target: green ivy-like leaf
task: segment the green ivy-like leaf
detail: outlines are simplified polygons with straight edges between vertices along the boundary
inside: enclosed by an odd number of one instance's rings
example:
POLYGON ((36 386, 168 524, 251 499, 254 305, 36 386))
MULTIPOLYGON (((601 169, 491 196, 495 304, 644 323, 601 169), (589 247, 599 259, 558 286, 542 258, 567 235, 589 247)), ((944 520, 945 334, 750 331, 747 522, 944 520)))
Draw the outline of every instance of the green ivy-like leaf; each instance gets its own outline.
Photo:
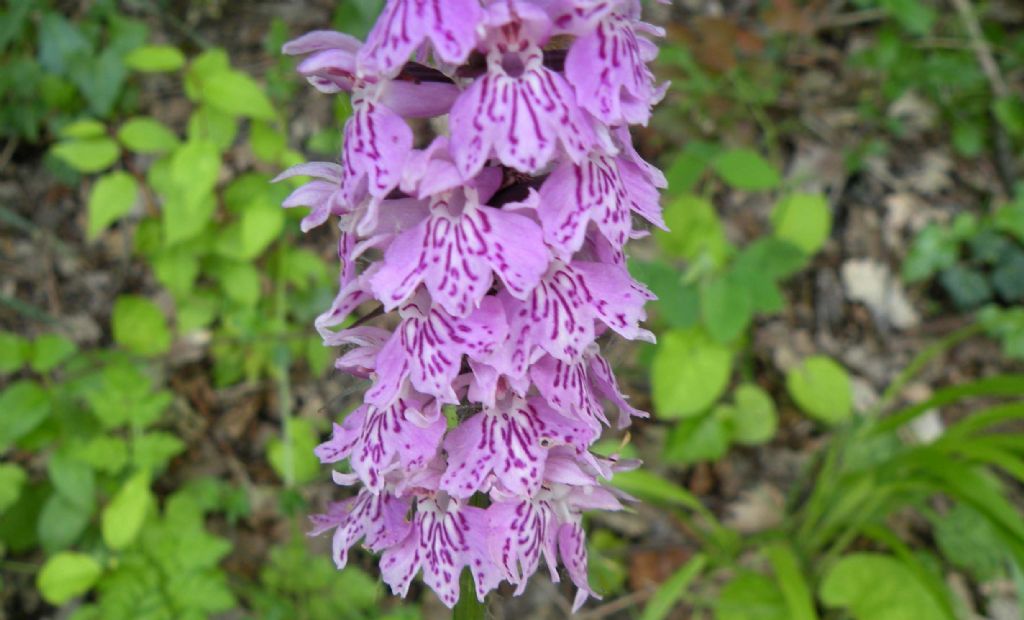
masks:
POLYGON ((781 178, 776 168, 755 151, 751 149, 742 148, 724 151, 712 160, 711 166, 719 176, 727 183, 734 188, 746 191, 756 191, 773 189, 779 186, 781 182, 781 178))
POLYGON ((142 471, 131 477, 120 489, 103 511, 101 521, 101 530, 104 541, 109 548, 116 550, 122 549, 134 542, 142 528, 152 497, 149 489, 150 479, 148 472, 142 471))
POLYGON ((121 153, 120 148, 116 142, 109 138, 104 137, 81 140, 61 141, 52 148, 53 155, 62 160, 78 172, 88 174, 100 172, 110 167, 120 158, 121 153))
POLYGON ((166 153, 177 147, 180 143, 177 135, 161 122, 149 117, 136 117, 126 122, 118 131, 118 138, 126 148, 136 153, 149 154, 166 153))
POLYGON ((844 557, 828 571, 822 582, 819 593, 822 601, 830 607, 847 609, 857 620, 952 620, 933 597, 927 586, 920 581, 916 573, 899 560, 886 555, 867 553, 856 553, 844 557))
POLYGON ((185 63, 185 55, 178 49, 171 46, 161 46, 153 45, 138 48, 129 53, 124 59, 125 64, 130 68, 137 71, 149 73, 154 72, 171 72, 181 69, 185 63))

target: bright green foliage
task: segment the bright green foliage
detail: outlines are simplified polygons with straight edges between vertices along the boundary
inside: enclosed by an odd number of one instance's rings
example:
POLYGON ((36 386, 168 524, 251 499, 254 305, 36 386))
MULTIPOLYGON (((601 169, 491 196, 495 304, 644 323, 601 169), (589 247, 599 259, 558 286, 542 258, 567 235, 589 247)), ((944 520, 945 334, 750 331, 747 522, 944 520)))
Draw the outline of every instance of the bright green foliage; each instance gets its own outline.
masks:
POLYGON ((137 153, 146 154, 166 153, 179 145, 178 137, 162 123, 154 119, 146 117, 137 117, 129 120, 119 128, 117 136, 126 149, 137 153))
POLYGON ((313 454, 313 450, 319 442, 318 435, 307 419, 295 419, 286 425, 283 438, 273 438, 267 446, 267 458, 274 470, 289 486, 309 482, 320 473, 320 464, 313 454))
POLYGON ((786 607, 785 601, 778 586, 769 578, 752 572, 743 572, 734 578, 722 589, 715 603, 715 620, 792 620, 786 607))
POLYGON ((714 158, 711 163, 712 168, 728 184, 734 188, 747 191, 761 191, 777 188, 781 182, 781 177, 775 168, 754 150, 744 148, 724 151, 714 158))
POLYGON ((56 555, 48 560, 38 574, 37 585, 45 600, 52 604, 59 605, 85 593, 94 585, 101 574, 102 568, 94 558, 83 554, 67 552, 56 555))
POLYGON ((0 331, 0 375, 11 373, 20 369, 28 360, 31 355, 31 347, 30 343, 16 334, 4 331, 0 331))
POLYGON ((859 553, 846 556, 828 571, 821 585, 820 592, 821 599, 828 607, 846 607, 856 620, 952 620, 915 572, 898 559, 880 554, 859 553))
POLYGON ((824 196, 817 194, 794 194, 781 199, 773 211, 772 220, 778 238, 791 243, 809 255, 816 253, 823 246, 831 231, 831 212, 824 196))
POLYGON ((830 358, 815 355, 805 360, 798 366, 790 370, 786 376, 786 386, 791 396, 800 408, 809 415, 825 423, 834 424, 846 420, 852 413, 852 389, 849 376, 845 369, 830 358))
POLYGON ((747 445, 755 445, 769 441, 774 435, 778 425, 777 411, 774 403, 769 394, 759 387, 753 384, 746 384, 738 387, 735 392, 735 404, 730 408, 726 422, 733 440, 739 443, 747 445))
POLYGON ((153 356, 163 354, 169 349, 171 342, 171 335, 162 312, 156 304, 144 297, 132 295, 122 295, 115 302, 113 311, 112 322, 114 338, 117 343, 134 353, 144 356, 153 356))
POLYGON ((121 152, 117 143, 112 139, 104 137, 68 140, 57 143, 52 150, 53 155, 63 161, 77 171, 86 174, 100 172, 110 167, 120 158, 121 152))
POLYGON ((714 341, 698 329, 668 331, 662 337, 652 365, 652 394, 658 416, 662 419, 693 417, 711 406, 725 390, 731 372, 733 352, 729 348, 714 341))
POLYGON ((16 502, 20 496, 27 477, 25 471, 18 465, 4 463, 0 465, 0 516, 2 516, 6 510, 16 502))
POLYGON ((138 185, 133 176, 128 173, 120 171, 114 171, 98 179, 91 192, 88 203, 89 218, 87 232, 87 236, 91 239, 95 239, 112 224, 129 212, 136 202, 138 191, 138 185))
POLYGON ((44 374, 53 370, 66 361, 77 352, 77 345, 63 336, 56 334, 43 334, 34 341, 31 348, 30 367, 36 373, 44 374))
POLYGON ((157 46, 151 45, 137 48, 124 57, 124 62, 129 68, 142 72, 169 72, 178 70, 184 66, 185 58, 181 51, 174 47, 168 46, 157 46))
POLYGON ((143 525, 146 513, 152 502, 149 489, 150 477, 147 471, 141 471, 127 480, 104 509, 102 515, 102 533, 105 544, 111 549, 118 550, 125 548, 136 539, 143 525))
POLYGON ((46 391, 35 382, 30 380, 21 380, 8 385, 0 394, 0 454, 39 425, 51 414, 52 402, 46 391))

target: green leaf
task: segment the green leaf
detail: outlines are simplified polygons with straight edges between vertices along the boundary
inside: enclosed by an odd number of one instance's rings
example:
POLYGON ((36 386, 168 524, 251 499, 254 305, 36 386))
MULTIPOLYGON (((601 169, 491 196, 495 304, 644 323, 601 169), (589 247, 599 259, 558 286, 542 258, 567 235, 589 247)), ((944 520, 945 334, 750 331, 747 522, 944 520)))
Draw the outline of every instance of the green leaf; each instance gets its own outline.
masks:
POLYGON ((277 163, 287 147, 287 136, 267 122, 254 122, 251 127, 249 140, 252 149, 257 158, 267 163, 277 163))
POLYGON ((102 569, 99 563, 91 557, 80 553, 64 552, 51 557, 44 565, 37 576, 37 587, 45 600, 54 605, 62 605, 72 599, 89 591, 98 580, 102 573, 102 569))
POLYGON ((274 120, 277 116, 275 109, 262 88, 249 76, 242 72, 234 70, 227 70, 215 73, 202 81, 201 99, 204 103, 229 114, 267 121, 274 120))
POLYGON ((934 531, 937 544, 943 555, 951 564, 967 571, 980 583, 989 582, 1005 574, 1007 552, 990 522, 974 509, 965 504, 958 503, 949 513, 936 520, 934 531))
POLYGON ((695 416, 709 407, 719 398, 727 386, 732 366, 732 351, 727 347, 715 342, 699 329, 669 331, 663 335, 653 360, 651 380, 654 404, 661 419, 675 419, 695 416))
POLYGON ((1004 309, 990 304, 978 314, 979 321, 989 335, 1002 341, 1004 354, 1011 358, 1024 359, 1024 308, 1014 308, 1004 309))
POLYGON ((719 176, 728 184, 737 189, 748 191, 768 190, 778 187, 782 181, 777 169, 755 151, 751 149, 742 148, 724 151, 712 160, 712 167, 719 176))
POLYGON ((74 458, 83 462, 97 471, 113 475, 119 473, 128 462, 128 449, 125 440, 119 437, 106 435, 96 435, 83 444, 78 444, 72 448, 71 454, 74 458))
POLYGON ((156 422, 173 400, 170 391, 153 391, 152 381, 138 365, 125 362, 109 364, 102 372, 98 381, 86 391, 85 397, 93 413, 100 421, 104 428, 110 430, 131 422, 134 429, 144 428, 156 422))
POLYGON ((95 506, 95 476, 93 471, 83 463, 62 452, 52 454, 47 463, 47 469, 49 477, 57 492, 74 506, 87 513, 91 513, 95 506))
POLYGON ((1015 249, 1006 256, 992 273, 992 283, 1002 299, 1010 303, 1024 301, 1024 251, 1015 249))
POLYGON ((51 333, 41 335, 32 343, 32 355, 30 365, 33 371, 41 374, 50 372, 68 359, 77 352, 77 345, 70 340, 60 335, 51 333))
POLYGON ((23 380, 10 384, 0 395, 0 454, 4 451, 13 443, 17 441, 40 425, 51 413, 52 405, 49 394, 35 382, 28 380, 23 380))
POLYGON ((161 355, 169 350, 171 343, 171 334, 162 311, 151 301, 144 297, 133 295, 121 295, 115 301, 112 318, 114 341, 128 350, 139 355, 150 357, 161 355))
POLYGON ((11 373, 21 369, 31 356, 31 346, 28 341, 13 333, 5 331, 0 331, 0 375, 11 373))
POLYGON ((230 70, 230 61, 226 51, 220 48, 212 48, 206 50, 193 59, 186 74, 185 83, 186 94, 191 100, 199 102, 202 95, 201 91, 205 82, 210 80, 216 75, 230 70))
POLYGON ((286 426, 284 439, 274 438, 267 445, 267 459, 276 473, 289 486, 306 483, 316 478, 320 470, 319 463, 312 452, 319 442, 317 434, 308 420, 300 418, 291 420, 286 426))
POLYGON ((284 228, 285 212, 279 207, 261 202, 254 203, 242 213, 241 221, 232 224, 223 231, 217 245, 217 251, 225 256, 242 260, 251 260, 261 255, 279 236, 284 228))
POLYGON ((755 384, 745 384, 738 387, 735 392, 735 405, 732 411, 732 415, 728 422, 729 431, 733 441, 747 445, 757 445, 767 442, 774 436, 778 426, 778 417, 774 402, 769 394, 755 384))
POLYGON ((959 257, 959 243, 947 230, 936 224, 930 224, 919 232, 912 244, 902 269, 904 279, 909 282, 915 282, 925 280, 937 272, 948 268, 955 264, 959 257))
POLYGON ((645 501, 665 505, 678 506, 694 510, 700 509, 702 505, 701 501, 689 491, 681 486, 662 477, 647 469, 638 469, 629 471, 616 472, 611 482, 612 485, 645 501))
POLYGON ((993 112, 996 118, 1008 134, 1016 138, 1024 137, 1024 100, 1014 94, 998 99, 993 105, 993 112))
POLYGON ((687 194, 678 197, 666 206, 664 215, 669 231, 656 230, 655 236, 660 246, 669 254, 692 261, 705 260, 715 267, 723 264, 730 251, 730 246, 726 239, 723 227, 711 203, 697 196, 687 194))
POLYGON ((791 620, 817 620, 813 597, 798 560, 792 549, 787 544, 777 543, 768 546, 765 551, 781 587, 781 591, 791 620))
POLYGON ((119 550, 129 546, 139 535, 152 499, 149 487, 150 477, 148 472, 140 471, 127 480, 103 511, 101 519, 101 530, 104 542, 110 549, 119 550))
POLYGON ((819 594, 824 604, 830 607, 847 609, 856 620, 951 620, 914 571, 895 558, 880 554, 856 553, 844 557, 827 572, 820 587, 819 594))
POLYGON ((88 174, 96 173, 107 169, 119 159, 121 154, 120 148, 116 142, 108 137, 66 141, 58 142, 52 149, 53 155, 62 160, 78 172, 88 174))
POLYGON ((178 49, 171 46, 163 46, 154 45, 137 48, 124 57, 125 64, 131 69, 142 72, 171 72, 181 69, 185 63, 185 55, 178 49))
POLYGON ((215 265, 210 272, 217 278, 226 296, 231 300, 244 306, 254 306, 260 298, 262 277, 260 271, 252 264, 247 262, 224 260, 215 265))
POLYGON ((741 572, 720 591, 715 601, 715 620, 792 620, 783 597, 776 584, 770 579, 757 573, 741 572))
POLYGON ((849 376, 844 368, 828 357, 820 356, 812 356, 788 372, 786 378, 786 386, 793 399, 804 412, 818 420, 830 424, 840 423, 852 415, 852 389, 849 376))
POLYGON ((211 220, 216 208, 216 200, 213 194, 222 164, 220 154, 215 144, 205 141, 189 141, 174 151, 170 161, 167 200, 163 210, 165 241, 168 246, 194 238, 202 232, 211 220))
POLYGON ((93 187, 88 203, 88 218, 87 235, 89 239, 95 239, 115 222, 125 215, 130 212, 136 201, 138 194, 138 184, 132 175, 123 171, 114 171, 100 178, 93 187))
POLYGON ((702 286, 700 292, 701 315, 708 332, 716 341, 729 344, 746 331, 753 317, 753 309, 750 291, 736 275, 731 271, 722 276, 711 279, 702 286))
POLYGON ((58 133, 59 137, 66 140, 79 139, 90 139, 103 137, 106 133, 106 125, 103 123, 94 119, 88 118, 73 122, 61 128, 58 133))
POLYGON ((118 138, 126 148, 137 153, 148 154, 166 153, 176 148, 180 143, 176 134, 164 124, 152 118, 146 117, 136 117, 126 122, 118 131, 118 138))
POLYGON ((662 262, 646 262, 629 260, 629 270, 632 276, 647 286, 658 298, 652 304, 657 315, 671 327, 683 329, 693 327, 700 319, 700 296, 695 286, 682 283, 682 274, 676 269, 662 262))
POLYGON ((134 467, 139 470, 154 471, 163 470, 171 459, 183 452, 186 447, 185 443, 172 434, 164 432, 152 432, 136 437, 133 441, 132 447, 134 467))
POLYGON ((937 15, 935 9, 926 5, 920 0, 881 0, 880 5, 888 11, 908 32, 918 35, 926 35, 931 31, 937 15))
POLYGON ((1002 207, 997 210, 993 217, 994 223, 998 230, 1014 236, 1020 243, 1024 243, 1024 196, 1021 196, 1013 203, 1002 207))
POLYGON ((233 145, 238 132, 238 118, 207 105, 202 105, 189 117, 188 130, 189 140, 200 140, 212 143, 221 152, 225 151, 233 145))
POLYGON ((54 493, 47 499, 39 515, 36 525, 39 542, 46 551, 51 553, 69 548, 76 543, 89 524, 92 514, 92 510, 87 511, 59 493, 54 493))
MULTIPOLYGON (((167 288, 176 299, 187 297, 192 290, 200 271, 200 262, 199 257, 191 248, 180 246, 165 249, 152 257, 151 262, 155 276, 159 282, 167 288)), ((181 309, 179 306, 178 311, 179 327, 181 322, 181 309)))
POLYGON ((719 415, 710 413, 697 418, 686 419, 678 423, 671 431, 666 441, 663 457, 666 462, 688 465, 708 461, 715 461, 725 455, 729 445, 729 434, 719 415))
POLYGON ((993 292, 988 280, 984 274, 961 263, 957 263, 941 272, 939 279, 943 287, 952 298, 957 307, 964 310, 972 309, 992 300, 993 292))
POLYGON ((678 154, 665 173, 668 184, 668 189, 673 195, 685 192, 691 192, 704 173, 708 165, 707 160, 694 153, 685 150, 678 154))
POLYGON ((820 250, 831 233, 832 217, 827 200, 821 194, 792 194, 780 200, 773 211, 771 218, 778 238, 790 242, 810 256, 820 250))
POLYGON ((691 559, 664 582, 659 587, 645 606, 640 620, 664 620, 671 612, 676 605, 684 596, 687 589, 692 581, 701 574, 707 563, 707 557, 699 554, 691 559))
POLYGON ((0 516, 17 501, 21 494, 22 489, 27 479, 27 475, 23 469, 17 465, 9 463, 0 463, 0 516))

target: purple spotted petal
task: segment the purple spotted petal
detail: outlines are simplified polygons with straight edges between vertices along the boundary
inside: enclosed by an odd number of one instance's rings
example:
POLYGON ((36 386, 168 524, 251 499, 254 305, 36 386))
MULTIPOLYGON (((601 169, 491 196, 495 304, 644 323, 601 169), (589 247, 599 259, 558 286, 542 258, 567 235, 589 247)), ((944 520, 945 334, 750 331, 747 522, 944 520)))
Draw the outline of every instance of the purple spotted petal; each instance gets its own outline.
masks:
POLYGON ((612 12, 599 20, 591 33, 578 37, 566 56, 565 75, 576 91, 579 104, 601 121, 613 125, 625 123, 646 125, 650 117, 650 109, 664 96, 664 89, 653 85, 654 77, 646 64, 657 55, 657 47, 646 38, 637 35, 637 30, 657 36, 663 35, 662 31, 641 23, 619 12, 612 12))
POLYGON ((474 176, 492 155, 504 164, 525 173, 535 172, 547 165, 560 149, 574 161, 581 161, 597 140, 589 121, 577 105, 574 93, 562 76, 544 67, 542 49, 535 44, 518 38, 519 29, 512 29, 506 37, 495 44, 488 56, 488 72, 469 87, 456 102, 450 114, 452 150, 461 173, 467 178, 474 176))
POLYGON ((558 533, 558 542, 559 554, 573 583, 577 588, 577 592, 572 609, 574 613, 579 610, 589 597, 601 599, 590 587, 587 572, 587 551, 585 543, 585 534, 581 525, 574 523, 568 523, 561 526, 558 533))
POLYGON ((528 298, 521 302, 507 296, 503 298, 509 322, 511 351, 510 373, 518 376, 525 372, 528 366, 538 360, 544 350, 559 360, 573 362, 595 338, 595 319, 600 321, 627 339, 653 340, 653 335, 637 325, 645 316, 643 304, 652 298, 650 292, 631 278, 624 268, 579 261, 568 264, 556 261, 528 298))
POLYGON ((528 578, 537 571, 542 554, 551 572, 553 580, 558 581, 555 569, 557 558, 557 538, 558 525, 553 511, 548 503, 525 500, 512 500, 492 504, 487 510, 490 525, 489 546, 491 555, 504 570, 506 579, 517 586, 515 594, 520 595, 525 590, 528 578))
POLYGON ((421 295, 401 308, 403 320, 394 334, 381 350, 377 362, 377 379, 366 395, 366 401, 380 407, 390 405, 406 377, 418 392, 435 397, 445 403, 458 403, 452 384, 459 372, 463 356, 467 355, 475 359, 485 359, 506 336, 507 328, 502 307, 495 298, 489 297, 471 314, 464 318, 454 318, 440 308, 431 308, 421 295))
POLYGON ((463 568, 469 567, 475 579, 477 596, 480 601, 501 581, 501 571, 491 560, 487 551, 487 537, 488 531, 485 510, 451 501, 444 509, 430 498, 419 501, 411 530, 399 544, 385 551, 381 560, 382 579, 390 586, 394 594, 405 596, 413 578, 422 569, 424 582, 435 592, 444 604, 451 609, 459 599, 459 577, 463 568))
POLYGON ((347 563, 347 553, 351 546, 362 540, 368 548, 377 550, 394 546, 405 537, 410 528, 405 518, 409 503, 386 493, 376 494, 363 488, 357 496, 332 506, 330 512, 313 518, 313 536, 334 528, 333 547, 333 556, 338 569, 344 568, 347 563))
POLYGON ((535 495, 540 487, 548 449, 557 445, 570 445, 582 454, 595 434, 585 425, 561 416, 539 399, 526 400, 514 399, 476 415, 461 424, 446 437, 444 446, 449 456, 449 468, 441 480, 441 488, 456 497, 467 498, 481 488, 489 475, 493 473, 508 492, 523 497, 535 495))
POLYGON ((393 77, 425 41, 429 41, 438 57, 448 63, 459 64, 465 61, 476 42, 476 28, 484 16, 478 0, 388 0, 387 5, 368 36, 366 44, 359 54, 360 68, 393 77))
POLYGON ((579 165, 564 161, 545 182, 540 191, 538 214, 543 225, 546 240, 565 260, 582 248, 589 221, 593 221, 608 241, 615 246, 622 247, 628 240, 632 231, 631 213, 636 212, 664 229, 660 213, 658 191, 637 166, 627 159, 595 153, 579 165))
POLYGON ((401 179, 402 166, 412 151, 413 139, 412 131, 406 122, 392 110, 365 97, 355 96, 353 100, 353 114, 345 124, 342 162, 345 178, 342 190, 342 199, 349 205, 359 204, 367 195, 383 199, 397 187, 401 179))
POLYGON ((462 200, 456 201, 452 195, 436 199, 431 208, 431 216, 415 228, 399 236, 386 253, 383 267, 374 278, 372 283, 374 294, 383 301, 386 310, 391 310, 407 299, 422 282, 435 302, 453 316, 465 316, 476 308, 492 285, 492 274, 497 273, 508 291, 521 299, 535 286, 547 267, 547 256, 534 250, 543 244, 541 231, 535 222, 524 216, 462 200))

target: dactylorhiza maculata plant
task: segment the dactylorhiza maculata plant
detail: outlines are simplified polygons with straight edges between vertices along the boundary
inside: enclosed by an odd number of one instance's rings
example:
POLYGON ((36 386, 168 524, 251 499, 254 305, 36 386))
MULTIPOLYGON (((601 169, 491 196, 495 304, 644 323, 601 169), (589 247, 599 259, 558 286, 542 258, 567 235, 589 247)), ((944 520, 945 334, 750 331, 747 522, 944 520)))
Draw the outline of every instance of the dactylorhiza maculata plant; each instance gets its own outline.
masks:
POLYGON ((506 579, 521 593, 543 558, 555 582, 560 561, 577 589, 576 609, 591 595, 581 514, 588 510, 620 510, 627 497, 603 484, 618 470, 637 466, 589 452, 609 421, 603 405, 615 404, 621 429, 643 413, 629 406, 595 340, 609 329, 626 339, 654 340, 639 324, 651 294, 627 274, 623 246, 644 233, 634 227, 634 214, 662 228, 659 201, 664 175, 641 159, 631 144, 629 124, 645 124, 663 92, 647 66, 658 50, 648 37, 662 32, 640 20, 640 0, 390 0, 365 43, 339 32, 315 31, 285 45, 285 53, 305 56, 298 69, 321 92, 351 94, 352 114, 346 124, 340 163, 303 163, 281 175, 315 177, 287 198, 285 207, 311 206, 302 228, 308 230, 336 216, 339 222, 340 293, 316 324, 327 345, 344 347, 336 368, 372 382, 361 406, 347 415, 317 452, 323 463, 348 462, 347 473, 334 473, 337 484, 355 488, 355 494, 314 518, 314 534, 332 531, 336 565, 345 567, 349 549, 358 542, 381 555, 381 576, 396 594, 404 596, 418 572, 448 607, 458 602, 461 571, 470 569, 479 600, 506 579), (448 129, 419 151, 408 120, 446 116, 448 129), (360 306, 383 324, 338 328, 360 306))

